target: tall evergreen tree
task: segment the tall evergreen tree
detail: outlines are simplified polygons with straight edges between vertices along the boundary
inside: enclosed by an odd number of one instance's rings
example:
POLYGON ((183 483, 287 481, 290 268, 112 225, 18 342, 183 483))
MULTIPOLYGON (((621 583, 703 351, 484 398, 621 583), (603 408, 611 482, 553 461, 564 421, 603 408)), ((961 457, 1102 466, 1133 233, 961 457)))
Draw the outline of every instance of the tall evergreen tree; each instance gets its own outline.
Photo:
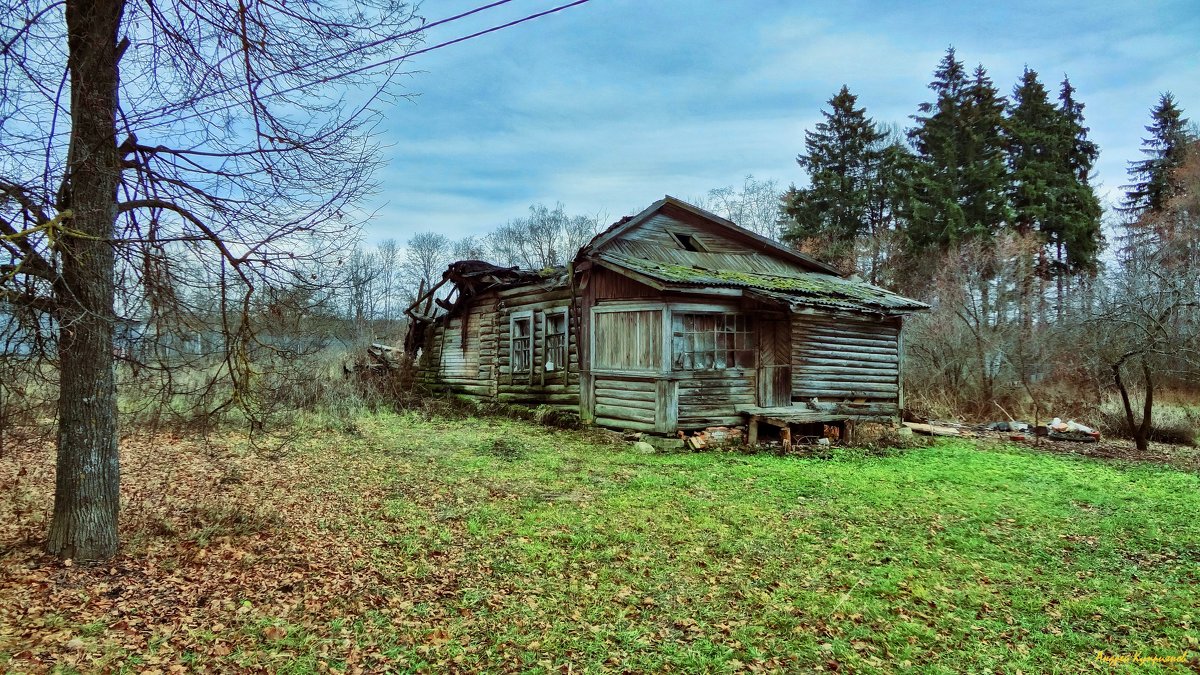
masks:
POLYGON ((909 232, 910 245, 916 252, 932 247, 945 249, 967 238, 990 239, 1008 219, 1008 211, 1005 186, 1006 168, 1004 163, 1003 124, 1004 101, 981 65, 969 76, 950 47, 935 72, 935 79, 929 86, 936 94, 934 102, 923 103, 914 119, 918 125, 909 134, 919 160, 914 178, 912 211, 909 232))
POLYGON ((1059 174, 1071 171, 1062 162, 1065 144, 1061 136, 1061 116, 1049 99, 1049 95, 1035 72, 1027 67, 1013 93, 1005 123, 1007 160, 1009 171, 1009 191, 1015 228, 1022 245, 1015 260, 1020 303, 1018 307, 1022 328, 1031 330, 1034 311, 1034 296, 1035 276, 1039 270, 1044 284, 1046 265, 1047 224, 1057 207, 1058 188, 1062 181, 1059 174))
POLYGON ((1152 136, 1143 140, 1142 152, 1148 157, 1140 161, 1130 163, 1129 173, 1134 182, 1123 187, 1127 188, 1125 199, 1120 210, 1134 218, 1148 211, 1155 212, 1163 211, 1169 199, 1177 193, 1177 186, 1172 184, 1172 175, 1184 162, 1189 143, 1188 122, 1171 92, 1163 93, 1151 114, 1153 123, 1145 128, 1152 136))
POLYGON ((827 261, 844 263, 853 252, 856 238, 867 228, 872 175, 877 163, 875 146, 882 137, 872 120, 867 117, 864 108, 857 107, 857 98, 844 86, 828 102, 829 110, 821 112, 825 119, 805 134, 806 153, 797 156, 797 163, 809 174, 810 186, 803 189, 790 188, 784 197, 782 209, 787 225, 783 234, 784 240, 795 243, 814 241, 820 246, 816 254, 827 261))
POLYGON ((1088 138, 1088 127, 1084 126, 1083 104, 1075 98, 1075 89, 1065 76, 1059 94, 1060 133, 1065 147, 1058 148, 1063 157, 1060 165, 1068 168, 1069 172, 1061 174, 1057 202, 1060 208, 1052 211, 1045 226, 1050 245, 1055 249, 1056 270, 1055 275, 1060 281, 1064 275, 1095 271, 1103 240, 1101 225, 1102 207, 1089 178, 1099 155, 1098 146, 1088 138))
POLYGON ((1026 68, 1009 104, 1006 126, 1006 146, 1010 177, 1010 195, 1016 229, 1023 235, 1035 234, 1044 235, 1047 221, 1055 208, 1056 191, 1060 171, 1070 171, 1060 165, 1063 154, 1062 121, 1059 112, 1050 101, 1048 93, 1038 78, 1036 71, 1026 68))
POLYGON ((897 280, 898 267, 891 264, 891 256, 900 241, 898 235, 904 228, 911 198, 912 177, 916 160, 899 127, 881 129, 880 137, 872 149, 873 168, 867 187, 867 224, 864 244, 860 249, 860 267, 869 283, 893 285, 897 280))
POLYGON ((978 65, 965 92, 963 179, 963 209, 966 235, 987 240, 1000 231, 1011 218, 1007 195, 1007 172, 1004 149, 1004 114, 1006 103, 982 66, 978 65))
MULTIPOLYGON (((1007 152, 1014 225, 1021 236, 1035 238, 1036 249, 1029 252, 1037 257, 1036 269, 1042 280, 1055 278, 1061 301, 1063 276, 1094 268, 1100 245, 1100 205, 1087 179, 1097 155, 1096 145, 1088 139, 1082 116, 1082 104, 1075 100, 1073 87, 1064 79, 1058 106, 1052 103, 1036 72, 1027 68, 1013 93, 1006 121, 1007 152)), ((1029 318, 1034 266, 1024 260, 1021 284, 1022 306, 1029 318)))
POLYGON ((918 125, 908 133, 919 160, 914 170, 908 234, 909 244, 917 252, 933 247, 946 248, 963 237, 965 222, 961 201, 962 183, 965 92, 968 86, 967 73, 951 46, 941 61, 929 86, 935 93, 935 101, 919 105, 919 114, 912 117, 918 125))

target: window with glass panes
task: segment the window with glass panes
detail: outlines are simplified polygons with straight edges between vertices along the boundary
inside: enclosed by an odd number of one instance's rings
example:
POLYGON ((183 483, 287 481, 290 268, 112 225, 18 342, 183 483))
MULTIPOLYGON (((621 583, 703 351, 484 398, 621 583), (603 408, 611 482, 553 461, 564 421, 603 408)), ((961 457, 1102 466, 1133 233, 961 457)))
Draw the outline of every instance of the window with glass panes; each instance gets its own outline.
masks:
POLYGON ((567 317, 565 312, 546 313, 546 331, 545 368, 546 372, 558 371, 565 368, 566 361, 567 317))
POLYGON ((511 330, 511 361, 512 373, 530 372, 532 361, 532 318, 526 315, 525 317, 513 318, 511 330))
POLYGON ((733 313, 678 313, 673 313, 673 369, 678 370, 717 370, 754 367, 754 343, 748 315, 733 313))

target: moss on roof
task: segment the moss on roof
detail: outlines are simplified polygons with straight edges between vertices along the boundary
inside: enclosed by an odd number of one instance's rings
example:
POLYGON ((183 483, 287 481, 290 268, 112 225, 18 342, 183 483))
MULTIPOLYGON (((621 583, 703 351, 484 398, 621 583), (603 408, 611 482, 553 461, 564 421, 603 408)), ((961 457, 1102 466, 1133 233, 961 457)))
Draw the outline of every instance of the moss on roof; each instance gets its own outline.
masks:
POLYGON ((608 261, 665 282, 701 286, 736 287, 755 289, 796 297, 796 302, 805 299, 818 303, 845 306, 857 305, 889 309, 925 309, 926 305, 864 282, 853 281, 832 275, 813 272, 801 272, 790 275, 776 275, 729 270, 716 270, 609 254, 601 254, 608 261))

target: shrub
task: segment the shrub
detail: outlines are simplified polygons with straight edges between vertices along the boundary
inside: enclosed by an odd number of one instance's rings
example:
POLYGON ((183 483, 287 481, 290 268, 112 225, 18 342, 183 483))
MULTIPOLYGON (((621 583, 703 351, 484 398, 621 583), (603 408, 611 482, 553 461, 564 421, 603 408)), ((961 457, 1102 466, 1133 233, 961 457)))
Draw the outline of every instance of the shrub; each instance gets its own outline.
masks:
MULTIPOLYGON (((1200 409, 1168 404, 1157 404, 1152 413, 1150 441, 1197 447, 1197 438, 1200 434, 1200 409)), ((1098 423, 1100 431, 1107 436, 1126 439, 1132 439, 1127 423, 1125 412, 1122 403, 1117 399, 1113 398, 1106 401, 1100 406, 1098 423)), ((1140 420, 1140 407, 1135 410, 1135 419, 1140 420)))

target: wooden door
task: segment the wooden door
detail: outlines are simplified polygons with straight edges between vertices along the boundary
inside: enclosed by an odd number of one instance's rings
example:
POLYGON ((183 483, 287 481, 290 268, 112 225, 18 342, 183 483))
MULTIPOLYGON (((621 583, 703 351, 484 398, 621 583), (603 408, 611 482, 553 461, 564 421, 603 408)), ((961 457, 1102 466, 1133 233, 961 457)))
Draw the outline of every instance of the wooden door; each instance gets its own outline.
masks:
POLYGON ((759 407, 779 407, 791 405, 791 338, 790 323, 787 317, 761 319, 757 322, 758 345, 757 397, 759 407))

